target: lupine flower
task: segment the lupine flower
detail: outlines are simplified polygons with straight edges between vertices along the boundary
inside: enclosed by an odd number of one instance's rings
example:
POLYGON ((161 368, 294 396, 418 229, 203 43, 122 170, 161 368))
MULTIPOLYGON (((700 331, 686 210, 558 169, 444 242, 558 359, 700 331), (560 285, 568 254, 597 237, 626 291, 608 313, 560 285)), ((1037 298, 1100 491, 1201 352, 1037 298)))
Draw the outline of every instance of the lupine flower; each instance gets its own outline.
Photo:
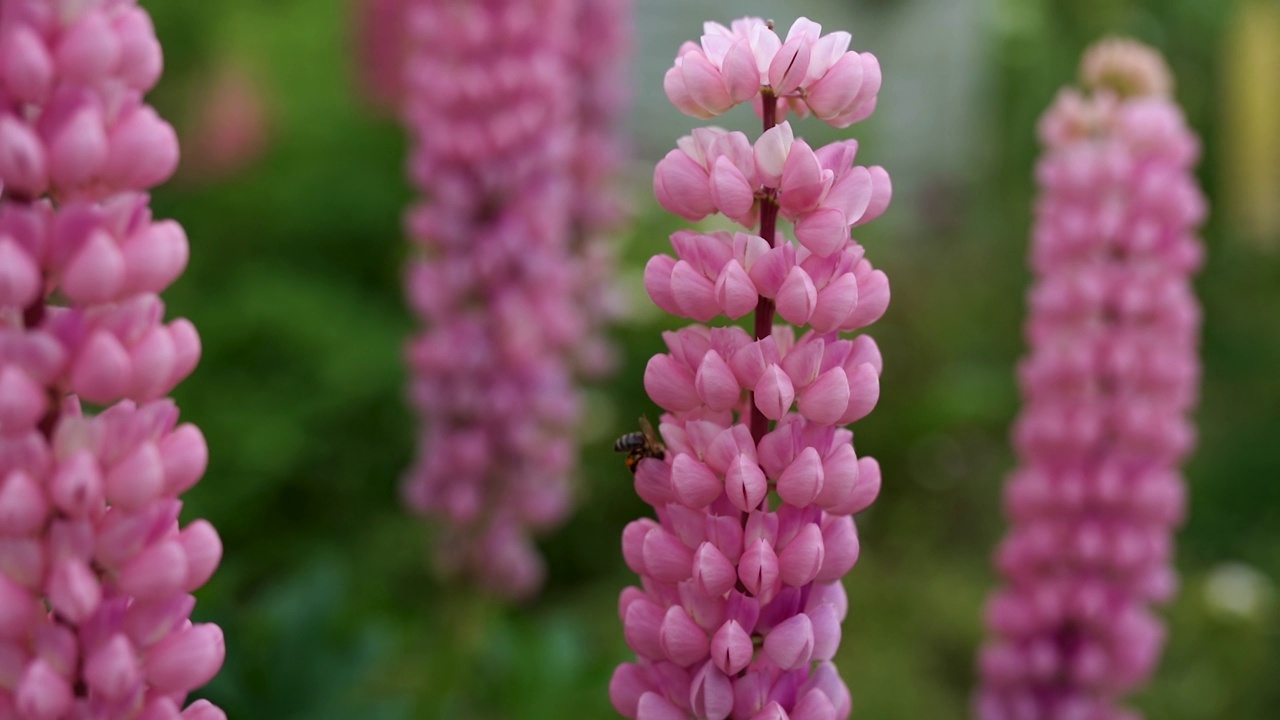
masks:
POLYGON ((0 374, 0 698, 0 716, 36 720, 75 718, 225 718, 221 711, 202 699, 182 709, 188 693, 214 677, 224 658, 223 634, 215 624, 192 624, 193 592, 209 579, 221 558, 221 541, 209 522, 198 520, 179 526, 180 495, 200 480, 207 462, 206 442, 196 426, 178 423, 178 409, 165 395, 194 369, 200 354, 199 336, 187 320, 163 321, 165 307, 157 295, 181 274, 188 260, 188 240, 178 223, 151 217, 146 190, 172 175, 179 156, 173 129, 141 100, 161 74, 161 52, 149 16, 131 0, 6 0, 0 11, 0 374))
POLYGON ((407 0, 351 0, 350 9, 354 31, 352 56, 357 60, 355 71, 359 91, 362 96, 380 109, 391 111, 398 107, 404 93, 403 66, 407 49, 407 39, 404 25, 407 0))
POLYGON ((209 78, 189 103, 190 128, 183 138, 185 150, 180 174, 186 178, 206 180, 224 178, 245 169, 259 159, 267 148, 269 137, 268 109, 264 93, 254 75, 236 59, 228 58, 223 60, 211 73, 209 78))
POLYGON ((1036 171, 1040 189, 1030 262, 1037 278, 1029 296, 1030 314, 1026 328, 1031 351, 1018 370, 1026 405, 1013 431, 1020 464, 1006 486, 1005 504, 1012 526, 996 557, 1006 584, 989 602, 986 620, 994 636, 980 655, 982 684, 976 697, 976 714, 984 720, 1133 719, 1141 716, 1117 703, 1152 674, 1165 633, 1149 606, 1169 599, 1175 590, 1171 531, 1183 518, 1186 491, 1178 467, 1195 440, 1187 415, 1196 401, 1199 369, 1196 349, 1200 312, 1188 279, 1202 261, 1202 246, 1194 231, 1207 211, 1192 174, 1199 144, 1168 94, 1171 83, 1162 59, 1151 49, 1130 41, 1105 41, 1086 52, 1082 71, 1089 93, 1065 89, 1040 122, 1043 156, 1036 171))
POLYGON ((870 113, 880 77, 874 56, 848 52, 849 34, 820 35, 820 27, 802 17, 783 42, 764 21, 748 17, 725 27, 709 22, 701 47, 686 44, 666 80, 667 94, 678 109, 706 118, 748 101, 759 107, 766 131, 754 143, 744 134, 705 127, 682 139, 655 170, 654 191, 664 208, 693 221, 720 212, 745 229, 705 234, 685 229, 670 236, 676 256, 657 255, 646 266, 645 283, 653 302, 668 313, 702 322, 755 314, 753 333, 736 326, 695 325, 663 334, 668 351, 650 359, 643 380, 650 398, 665 411, 659 428, 666 447, 663 459, 643 458, 635 468, 635 491, 655 509, 656 518, 636 520, 624 530, 622 548, 627 565, 641 577, 641 586, 624 589, 618 605, 625 636, 638 658, 617 668, 609 689, 614 708, 633 719, 833 720, 849 717, 851 694, 832 665, 848 603, 840 579, 855 565, 860 549, 852 515, 871 505, 880 490, 880 471, 875 459, 856 456, 847 424, 866 416, 878 401, 881 356, 870 336, 840 337, 878 320, 889 303, 888 279, 868 262, 849 230, 884 213, 892 190, 883 168, 854 166, 856 143, 847 140, 814 151, 777 117, 787 105, 843 126, 870 113), (874 87, 850 75, 850 68, 874 67, 874 87), (779 215, 792 223, 796 240, 785 239, 776 229, 779 215), (774 327, 775 314, 790 324, 774 327))
POLYGON ((575 28, 591 12, 576 0, 406 1, 404 25, 408 40, 402 112, 414 142, 409 173, 425 199, 410 212, 407 223, 415 248, 407 279, 410 303, 427 328, 408 345, 412 402, 422 419, 418 461, 405 480, 406 500, 415 510, 442 520, 437 555, 445 571, 468 576, 487 588, 515 597, 536 591, 544 572, 531 535, 561 522, 569 511, 576 450, 572 435, 580 416, 575 384, 579 371, 600 370, 608 361, 597 337, 600 304, 587 301, 601 292, 607 257, 589 253, 600 224, 582 200, 580 183, 600 184, 598 175, 581 175, 579 107, 590 106, 597 117, 586 131, 591 147, 600 147, 610 99, 582 97, 583 60, 576 55, 575 28))

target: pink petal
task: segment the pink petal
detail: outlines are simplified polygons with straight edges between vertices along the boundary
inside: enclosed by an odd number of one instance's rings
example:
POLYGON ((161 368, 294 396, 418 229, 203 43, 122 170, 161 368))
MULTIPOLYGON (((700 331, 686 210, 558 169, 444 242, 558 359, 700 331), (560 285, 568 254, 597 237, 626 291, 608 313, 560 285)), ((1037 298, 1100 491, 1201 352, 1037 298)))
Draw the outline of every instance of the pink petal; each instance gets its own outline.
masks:
POLYGON ((790 245, 785 243, 771 249, 759 257, 749 269, 748 274, 760 295, 769 298, 774 298, 787 278, 789 273, 795 266, 794 250, 790 245))
POLYGON ((665 73, 663 82, 664 92, 675 107, 685 114, 700 119, 707 119, 714 117, 715 113, 710 113, 694 100, 687 86, 680 66, 674 66, 665 73))
POLYGON ((845 413, 849 404, 851 391, 849 379, 842 368, 835 367, 822 374, 807 388, 801 393, 798 407, 800 414, 813 423, 824 425, 835 424, 845 413))
POLYGON ((863 81, 863 67, 861 57, 856 53, 845 53, 818 79, 808 86, 805 100, 810 109, 817 118, 827 120, 837 117, 841 112, 851 105, 858 93, 863 81))
POLYGON ((25 308, 35 300, 42 289, 42 281, 40 270, 32 256, 21 246, 7 237, 0 237, 0 305, 25 308))
POLYGON ((715 411, 723 411, 735 407, 741 399, 741 388, 738 384, 731 369, 717 351, 711 350, 705 354, 695 376, 695 385, 699 396, 708 407, 715 411))
POLYGON ((708 597, 720 597, 733 588, 737 580, 736 569, 733 564, 713 542, 703 542, 695 553, 693 564, 693 578, 698 591, 708 597))
POLYGON ((623 663, 615 669, 609 684, 609 696, 615 710, 623 717, 635 719, 641 696, 653 689, 638 665, 634 663, 623 663))
POLYGON ((806 248, 819 257, 827 257, 843 248, 849 240, 849 226, 843 212, 833 207, 822 207, 814 211, 803 215, 796 222, 795 231, 796 239, 806 248))
POLYGON ((675 456, 671 472, 671 483, 679 501, 687 507, 697 509, 704 508, 718 498, 724 488, 722 482, 706 465, 690 455, 682 453, 675 456))
POLYGON ((658 526, 655 522, 647 517, 630 522, 625 526, 622 536, 622 552, 624 560, 629 568, 635 573, 642 576, 647 574, 645 567, 643 552, 644 541, 649 531, 658 526))
POLYGON ((830 603, 822 603, 808 613, 814 629, 815 642, 813 655, 813 659, 826 661, 833 658, 838 649, 841 637, 841 621, 838 609, 830 603))
POLYGON ((38 602, 34 593, 0 572, 0 638, 6 640, 20 638, 41 618, 48 613, 42 602, 38 602))
POLYGON ((822 207, 840 210, 846 222, 846 240, 849 226, 860 222, 873 198, 875 190, 874 179, 869 169, 861 166, 843 169, 822 201, 822 207))
POLYGON ((725 264, 718 277, 714 289, 717 301, 724 314, 732 319, 738 319, 755 310, 759 300, 759 296, 749 276, 737 260, 725 264))
POLYGON ((658 307, 668 314, 679 315, 681 311, 671 290, 671 274, 676 263, 676 259, 664 254, 652 256, 646 265, 644 273, 644 283, 649 296, 658 307))
POLYGON ((892 187, 890 177, 885 169, 879 166, 873 166, 868 169, 873 187, 872 194, 865 212, 851 224, 860 225, 876 219, 882 215, 889 206, 892 194, 892 187))
POLYGON ((782 359, 781 365, 791 379, 795 387, 803 388, 810 384, 818 375, 823 357, 824 347, 824 341, 818 340, 801 343, 791 348, 782 359))
POLYGON ((816 208, 835 176, 829 171, 824 171, 816 155, 804 140, 796 140, 791 145, 783 168, 778 201, 784 215, 791 217, 797 217, 816 208))
POLYGON ((699 105, 714 116, 722 113, 731 108, 733 104, 720 72, 710 62, 705 56, 698 52, 684 54, 680 60, 681 73, 690 97, 699 105))
POLYGON ((52 139, 48 148, 48 164, 50 179, 57 186, 64 189, 75 189, 89 182, 99 172, 107 158, 108 140, 102 115, 94 105, 85 104, 68 118, 52 139))
POLYGON ((843 425, 853 422, 866 416, 873 409, 879 398, 879 375, 869 363, 864 363, 855 367, 852 373, 848 375, 848 386, 849 398, 847 407, 839 418, 838 423, 843 425))
POLYGON ((145 401, 155 399, 167 393, 173 387, 169 382, 176 364, 176 349, 170 333, 165 328, 157 326, 147 333, 131 350, 132 379, 128 397, 140 401, 145 401))
POLYGON ((759 465, 745 454, 740 454, 728 469, 725 482, 725 491, 731 503, 741 511, 748 512, 758 509, 768 490, 768 482, 759 465))
POLYGON ((124 289, 129 292, 160 292, 176 279, 186 267, 189 255, 188 239, 181 225, 172 221, 161 221, 153 224, 144 231, 136 234, 123 244, 122 249, 126 267, 124 289))
POLYGON ((751 638, 736 620, 727 620, 716 632, 711 641, 710 650, 712 662, 726 675, 733 676, 744 670, 754 657, 754 648, 751 638))
POLYGON ((776 299, 776 308, 779 315, 788 322, 797 326, 807 324, 815 309, 818 298, 816 287, 807 272, 799 266, 793 266, 778 291, 776 299))
POLYGON ((21 193, 33 198, 42 194, 48 186, 47 162, 44 145, 31 127, 9 114, 0 114, 0 179, 6 190, 6 194, 21 193))
POLYGON ((61 289, 76 303, 91 304, 104 302, 114 298, 123 285, 126 267, 124 256, 109 234, 101 230, 91 233, 82 248, 76 253, 63 271, 60 283, 61 289))
POLYGON ((775 95, 781 96, 793 94, 800 86, 808 72, 811 48, 811 41, 806 37, 796 37, 787 40, 778 51, 769 67, 768 75, 769 83, 775 95))
POLYGON ((116 580, 120 590, 127 594, 140 598, 157 598, 182 591, 188 572, 186 555, 180 543, 172 540, 160 542, 147 548, 125 564, 116 580))
POLYGON ((637 706, 635 720, 689 720, 688 714, 663 696, 655 692, 646 692, 641 696, 637 706))
POLYGON ((13 696, 18 717, 54 720, 65 716, 72 710, 73 698, 72 689, 68 680, 61 675, 45 659, 35 659, 27 665, 19 680, 13 696))
POLYGON ((814 642, 814 634, 811 622, 806 614, 797 614, 777 625, 766 636, 764 642, 764 651, 779 668, 786 670, 798 669, 807 665, 812 657, 814 642))
POLYGON ((807 523, 778 554, 781 580, 792 587, 801 587, 813 581, 821 567, 824 557, 824 551, 821 530, 815 523, 807 523))
POLYGON ((838 276, 818 292, 818 300, 813 314, 810 319, 810 325, 819 333, 837 332, 857 308, 859 296, 859 288, 856 277, 851 273, 845 273, 838 276))
POLYGON ((796 438, 796 432, 795 425, 791 423, 781 424, 772 431, 766 434, 759 444, 759 461, 768 476, 776 478, 789 466, 794 459, 797 451, 795 446, 796 438))
POLYGON ((805 507, 812 503, 823 487, 824 475, 821 460, 814 448, 806 446, 782 473, 776 482, 776 489, 780 497, 787 503, 796 507, 805 507))
POLYGON ((684 260, 679 260, 673 268, 671 278, 672 295, 681 311, 680 315, 705 323, 720 314, 720 306, 716 299, 714 283, 684 260))
POLYGON ((104 181, 115 186, 143 189, 159 184, 169 178, 177 167, 179 155, 177 137, 171 125, 165 121, 150 107, 142 105, 117 121, 111 132, 109 150, 102 174, 104 181))
POLYGON ((663 582, 678 582, 690 578, 692 574, 693 551, 673 534, 660 527, 654 527, 646 534, 642 550, 645 568, 649 576, 663 582))
POLYGON ((734 708, 734 697, 732 685, 728 677, 718 669, 714 663, 708 661, 694 677, 691 686, 691 706, 695 716, 709 720, 726 720, 734 708))
POLYGON ((667 657, 673 662, 682 667, 687 667, 707 657, 709 642, 706 632, 694 621, 683 607, 676 605, 668 608, 659 630, 660 643, 667 657))
POLYGON ((221 667, 225 654, 225 646, 222 632, 217 625, 202 623, 170 635, 148 651, 144 663, 146 679, 156 689, 162 692, 184 693, 204 685, 214 676, 221 667))
POLYGON ((732 102, 736 104, 750 100, 761 90, 761 77, 747 37, 736 41, 725 54, 721 67, 722 77, 732 102))
POLYGON ((94 613, 102 599, 102 588, 99 580, 85 562, 77 559, 67 559, 57 564, 52 570, 48 583, 48 600, 53 610, 74 623, 84 622, 94 613))
POLYGON ((848 516, 830 517, 823 528, 824 556, 822 567, 814 581, 821 582, 831 582, 838 581, 855 565, 859 555, 860 547, 853 519, 848 516))
POLYGON ((129 355, 111 333, 100 331, 92 334, 79 350, 72 371, 72 392, 90 402, 110 402, 121 396, 128 382, 131 371, 129 355))
POLYGON ((664 660, 665 656, 660 639, 660 628, 666 613, 661 607, 646 597, 639 597, 629 604, 624 610, 624 637, 629 647, 641 657, 656 660, 664 660))
POLYGON ((788 122, 783 122, 763 133, 753 146, 757 173, 764 185, 770 187, 778 187, 794 141, 793 131, 788 122))
POLYGON ((865 278, 859 278, 859 301, 855 310, 840 328, 846 331, 852 331, 872 324, 882 316, 888 307, 890 295, 888 279, 882 271, 874 270, 865 278))
POLYGON ((796 705, 791 714, 791 720, 837 720, 836 710, 831 700, 820 690, 814 689, 807 692, 796 705))
POLYGON ((760 538, 747 545, 739 561, 738 574, 745 588, 762 603, 766 603, 774 596, 779 579, 778 559, 772 546, 767 540, 760 538))
POLYGON ((702 404, 697 393, 693 373, 686 367, 678 363, 669 355, 659 354, 650 359, 644 374, 644 383, 646 391, 650 398, 661 407, 669 411, 680 412, 691 410, 702 404))
POLYGON ((836 447, 823 462, 824 482, 822 490, 813 503, 827 510, 843 506, 859 482, 859 467, 858 460, 852 444, 842 443, 836 447))
POLYGON ((0 431, 16 435, 32 429, 40 422, 48 407, 47 390, 16 365, 0 365, 0 431))
POLYGON ((754 403, 766 417, 772 420, 779 420, 786 414, 795 398, 795 392, 790 380, 778 365, 772 364, 767 367, 754 387, 754 403))
POLYGON ((160 442, 159 447, 165 481, 166 492, 176 496, 195 485, 204 474, 208 461, 208 451, 206 442, 200 430, 194 425, 187 423, 177 427, 160 442))
POLYGON ((682 150, 676 149, 669 152, 655 167, 654 182, 655 197, 664 209, 692 221, 698 221, 715 212, 716 208, 711 196, 709 175, 706 170, 682 150))
POLYGON ((710 174, 710 194, 717 208, 726 216, 744 225, 750 225, 753 218, 753 209, 755 205, 754 191, 747 179, 729 158, 722 156, 717 158, 710 174))
POLYGON ((93 651, 86 662, 84 671, 85 679, 92 690, 107 698, 114 699, 121 698, 136 688, 141 678, 141 670, 139 666, 136 651, 123 634, 116 634, 93 651))
POLYGON ((4 43, 0 44, 4 54, 0 57, 0 77, 13 98, 22 102, 37 103, 44 101, 52 85, 55 70, 53 60, 43 41, 33 28, 20 24, 15 24, 9 28, 4 43))
POLYGON ((137 510, 159 497, 164 490, 164 475, 163 462, 157 445, 152 442, 143 442, 125 456, 107 472, 104 481, 105 497, 114 506, 118 506, 126 510, 137 510))
POLYGON ((204 585, 210 578, 220 562, 223 549, 221 541, 216 531, 209 522, 201 519, 192 522, 180 532, 178 539, 186 557, 187 571, 182 589, 191 592, 204 585))

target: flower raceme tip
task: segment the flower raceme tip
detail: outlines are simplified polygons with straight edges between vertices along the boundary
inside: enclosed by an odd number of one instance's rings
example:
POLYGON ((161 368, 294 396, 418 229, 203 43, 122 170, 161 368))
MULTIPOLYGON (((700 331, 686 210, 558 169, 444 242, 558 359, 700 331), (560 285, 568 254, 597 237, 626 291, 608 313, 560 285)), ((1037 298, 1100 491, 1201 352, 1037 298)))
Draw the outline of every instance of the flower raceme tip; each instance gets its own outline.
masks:
POLYGON ((686 42, 680 49, 674 64, 664 77, 664 89, 672 104, 687 115, 704 119, 720 115, 739 103, 752 102, 760 114, 763 102, 776 102, 780 118, 788 108, 802 118, 810 114, 840 129, 867 118, 874 111, 881 80, 880 64, 873 54, 848 51, 852 36, 842 30, 822 36, 820 25, 802 17, 794 22, 785 38, 779 38, 771 23, 759 18, 743 18, 732 22, 729 27, 715 22, 706 22, 700 43, 686 42))

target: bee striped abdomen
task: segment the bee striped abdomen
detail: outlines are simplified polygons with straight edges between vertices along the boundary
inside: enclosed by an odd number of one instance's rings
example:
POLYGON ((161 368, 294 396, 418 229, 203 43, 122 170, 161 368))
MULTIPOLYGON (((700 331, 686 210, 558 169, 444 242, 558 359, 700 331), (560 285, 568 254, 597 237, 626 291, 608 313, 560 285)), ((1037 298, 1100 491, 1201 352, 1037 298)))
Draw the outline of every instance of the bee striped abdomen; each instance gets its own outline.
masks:
POLYGON ((626 465, 634 475, 639 464, 643 459, 650 458, 661 460, 665 458, 665 447, 656 434, 647 418, 640 418, 641 431, 627 433, 616 440, 614 446, 614 452, 627 452, 626 465))

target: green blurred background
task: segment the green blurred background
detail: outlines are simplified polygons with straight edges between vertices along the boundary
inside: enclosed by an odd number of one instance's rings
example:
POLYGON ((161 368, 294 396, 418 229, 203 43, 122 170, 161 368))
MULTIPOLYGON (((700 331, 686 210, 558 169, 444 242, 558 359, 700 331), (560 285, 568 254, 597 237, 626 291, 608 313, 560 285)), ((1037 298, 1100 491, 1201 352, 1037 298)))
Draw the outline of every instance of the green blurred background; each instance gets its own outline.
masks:
MULTIPOLYGON (((702 20, 771 14, 785 27, 798 14, 854 34, 854 47, 880 56, 886 79, 877 115, 853 129, 863 148, 860 161, 887 165, 896 186, 891 212, 858 235, 893 281, 894 303, 873 330, 886 359, 881 406, 857 426, 859 451, 880 458, 886 480, 879 502, 859 518, 863 558, 847 580, 852 606, 838 663, 854 694, 857 718, 965 718, 983 599, 994 581, 987 557, 1002 532, 998 488, 1012 464, 1006 432, 1019 404, 1011 370, 1021 352, 1035 120, 1060 86, 1072 81, 1082 47, 1105 33, 1133 34, 1165 51, 1178 79, 1177 95, 1206 144, 1199 174, 1215 208, 1205 232, 1209 262, 1197 282, 1206 309, 1200 448, 1187 468, 1193 507, 1178 544, 1183 591, 1168 612, 1171 637, 1157 680, 1134 701, 1154 719, 1280 718, 1280 627, 1274 583, 1280 574, 1280 6, 1271 0, 885 0, 805 2, 638 0, 634 165, 628 188, 636 219, 616 238, 635 314, 615 332, 623 358, 616 378, 591 391, 577 515, 546 542, 550 581, 537 601, 514 608, 436 582, 426 566, 426 531, 398 506, 397 480, 411 459, 413 428, 402 399, 401 345, 413 325, 401 299, 401 212, 409 201, 401 131, 361 101, 350 54, 352 6, 345 0, 150 1, 169 67, 153 100, 185 137, 181 177, 155 193, 156 213, 182 221, 192 240, 191 268, 167 296, 171 313, 193 319, 206 348, 199 370, 175 393, 186 418, 205 430, 211 451, 210 471, 187 497, 186 517, 209 517, 226 543, 223 566, 200 595, 196 616, 224 627, 229 651, 223 672, 202 692, 240 719, 614 718, 605 687, 615 664, 629 658, 616 614, 617 593, 634 579, 619 557, 623 525, 646 512, 610 442, 651 408, 642 390, 641 371, 667 326, 640 291, 639 269, 678 224, 658 210, 647 187, 651 165, 692 125, 661 97, 661 77, 680 41, 698 37, 702 20)), ((797 131, 821 142, 842 134, 806 121, 797 131)))

